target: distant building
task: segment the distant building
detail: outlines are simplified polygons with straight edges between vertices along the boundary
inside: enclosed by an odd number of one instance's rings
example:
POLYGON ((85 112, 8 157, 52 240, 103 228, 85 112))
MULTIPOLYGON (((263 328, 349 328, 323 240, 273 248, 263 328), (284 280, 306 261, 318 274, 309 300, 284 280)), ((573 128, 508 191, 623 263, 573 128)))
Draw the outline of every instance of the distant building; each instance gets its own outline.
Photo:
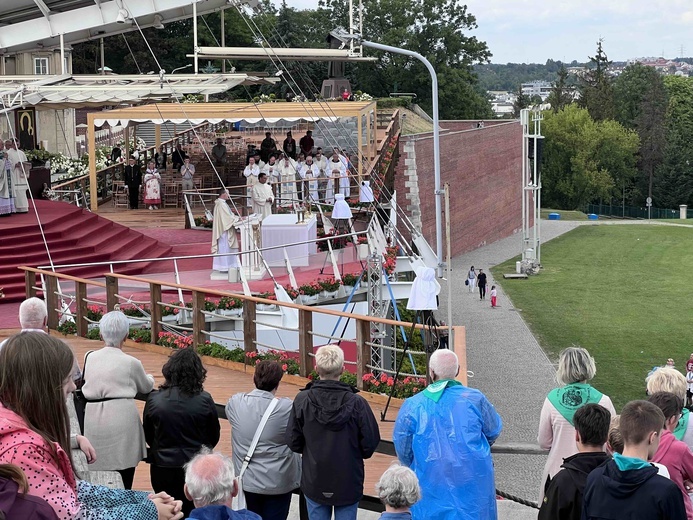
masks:
POLYGON ((552 84, 546 81, 533 81, 535 82, 522 83, 521 88, 523 94, 528 96, 531 98, 535 96, 539 96, 544 102, 550 93, 552 88, 552 84))

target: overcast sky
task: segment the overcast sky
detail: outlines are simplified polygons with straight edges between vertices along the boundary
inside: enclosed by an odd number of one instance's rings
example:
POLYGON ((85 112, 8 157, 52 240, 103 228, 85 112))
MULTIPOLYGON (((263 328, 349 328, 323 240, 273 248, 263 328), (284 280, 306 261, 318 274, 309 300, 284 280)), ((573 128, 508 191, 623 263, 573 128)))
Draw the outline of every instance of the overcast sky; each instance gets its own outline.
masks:
MULTIPOLYGON (((604 38, 604 48, 610 60, 620 61, 636 57, 663 56, 669 58, 679 57, 682 45, 686 56, 693 56, 693 3, 689 0, 466 0, 469 12, 476 16, 479 27, 473 34, 486 43, 493 54, 492 63, 522 62, 544 63, 548 58, 570 62, 574 60, 587 61, 587 55, 594 55, 597 39, 604 38)), ((298 9, 317 7, 317 0, 291 0, 288 4, 298 9)))

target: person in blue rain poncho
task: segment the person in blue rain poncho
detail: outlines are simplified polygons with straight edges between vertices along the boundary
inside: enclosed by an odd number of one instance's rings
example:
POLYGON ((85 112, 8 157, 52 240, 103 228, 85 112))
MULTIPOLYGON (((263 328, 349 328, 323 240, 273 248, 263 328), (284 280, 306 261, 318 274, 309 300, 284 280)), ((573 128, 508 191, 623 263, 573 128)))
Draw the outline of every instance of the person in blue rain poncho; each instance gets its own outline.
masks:
POLYGON ((400 462, 415 471, 420 483, 423 498, 411 508, 413 520, 433 519, 440 520, 493 520, 497 518, 494 472, 490 447, 502 431, 502 420, 493 406, 480 391, 465 386, 454 379, 459 371, 458 359, 454 352, 442 349, 434 352, 430 359, 430 374, 433 381, 423 392, 405 400, 396 420, 393 436, 394 445, 400 462))

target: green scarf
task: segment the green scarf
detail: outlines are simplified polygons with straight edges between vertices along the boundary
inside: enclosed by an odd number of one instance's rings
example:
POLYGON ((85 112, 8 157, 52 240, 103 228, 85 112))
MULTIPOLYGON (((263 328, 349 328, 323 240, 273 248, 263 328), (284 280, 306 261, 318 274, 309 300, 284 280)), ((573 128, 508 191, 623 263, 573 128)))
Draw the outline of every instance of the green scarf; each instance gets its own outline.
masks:
POLYGON ((425 396, 437 403, 441 398, 445 389, 450 386, 457 386, 463 384, 455 380, 449 379, 444 380, 440 380, 430 384, 423 392, 425 396))
POLYGON ((563 387, 552 390, 547 397, 562 416, 572 425, 575 411, 582 406, 589 403, 599 403, 603 395, 588 384, 584 383, 572 383, 563 387))
POLYGON ((673 433, 677 440, 682 440, 686 432, 689 419, 690 412, 687 408, 683 408, 681 418, 680 418, 676 427, 673 433))

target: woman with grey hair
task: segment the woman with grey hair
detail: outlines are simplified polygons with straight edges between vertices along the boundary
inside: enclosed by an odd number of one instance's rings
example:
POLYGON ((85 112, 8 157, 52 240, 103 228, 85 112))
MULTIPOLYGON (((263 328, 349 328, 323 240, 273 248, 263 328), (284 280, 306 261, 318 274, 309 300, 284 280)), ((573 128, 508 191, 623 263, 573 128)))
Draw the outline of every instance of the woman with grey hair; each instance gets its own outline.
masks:
POLYGON ((577 347, 570 347, 561 352, 555 379, 561 386, 550 391, 544 402, 541 413, 537 441, 541 448, 550 450, 542 477, 539 504, 543 499, 544 493, 548 478, 552 478, 560 469, 564 459, 577 453, 573 417, 576 410, 585 404, 596 403, 610 411, 612 418, 617 414, 609 397, 601 393, 588 383, 596 374, 595 361, 586 349, 577 347))
POLYGON ((378 482, 375 486, 375 490, 377 495, 385 507, 385 512, 381 515, 380 519, 395 520, 411 520, 412 516, 410 510, 411 506, 417 502, 421 496, 421 492, 418 480, 416 474, 410 469, 395 463, 388 468, 383 474, 378 482))
POLYGON ((83 373, 84 384, 82 388, 83 393, 88 402, 86 406, 84 425, 84 435, 90 440, 98 455, 98 460, 89 468, 96 471, 117 471, 121 474, 125 489, 131 489, 136 466, 146 455, 145 437, 140 417, 134 398, 138 393, 147 394, 152 391, 154 384, 154 377, 146 373, 141 361, 121 351, 129 332, 129 323, 127 317, 118 310, 104 314, 99 323, 99 331, 105 346, 99 350, 86 352, 83 373))

